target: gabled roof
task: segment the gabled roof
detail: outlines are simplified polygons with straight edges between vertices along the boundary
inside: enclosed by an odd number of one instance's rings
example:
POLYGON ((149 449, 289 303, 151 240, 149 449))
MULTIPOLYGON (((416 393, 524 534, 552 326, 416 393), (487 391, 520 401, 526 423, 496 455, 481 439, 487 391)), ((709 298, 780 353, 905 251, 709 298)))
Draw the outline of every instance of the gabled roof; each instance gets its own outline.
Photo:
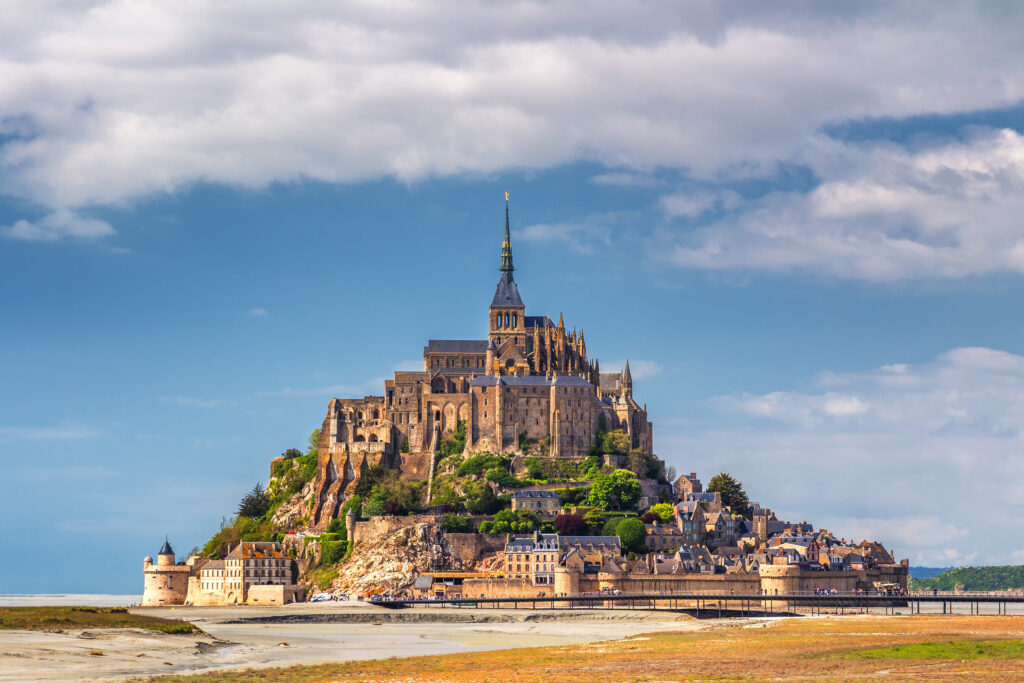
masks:
POLYGON ((484 354, 486 351, 488 340, 440 340, 430 339, 424 349, 424 354, 433 353, 477 353, 484 354))

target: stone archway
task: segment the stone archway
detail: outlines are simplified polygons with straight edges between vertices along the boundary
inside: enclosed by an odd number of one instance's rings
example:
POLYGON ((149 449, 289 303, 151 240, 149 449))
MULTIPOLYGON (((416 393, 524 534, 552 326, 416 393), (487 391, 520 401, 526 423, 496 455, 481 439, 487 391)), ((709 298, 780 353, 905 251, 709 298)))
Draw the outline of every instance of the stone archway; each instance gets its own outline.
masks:
POLYGON ((452 403, 445 404, 443 415, 443 422, 442 431, 445 432, 450 431, 455 429, 457 420, 456 419, 457 412, 455 407, 452 403))

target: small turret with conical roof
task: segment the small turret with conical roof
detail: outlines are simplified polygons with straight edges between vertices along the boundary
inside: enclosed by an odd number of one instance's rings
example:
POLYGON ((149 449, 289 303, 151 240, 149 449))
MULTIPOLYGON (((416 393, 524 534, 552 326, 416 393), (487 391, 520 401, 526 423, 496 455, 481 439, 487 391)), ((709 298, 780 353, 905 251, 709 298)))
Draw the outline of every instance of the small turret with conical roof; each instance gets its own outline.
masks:
POLYGON ((627 394, 627 395, 631 395, 632 389, 632 379, 628 360, 626 360, 624 368, 622 374, 622 382, 627 394))

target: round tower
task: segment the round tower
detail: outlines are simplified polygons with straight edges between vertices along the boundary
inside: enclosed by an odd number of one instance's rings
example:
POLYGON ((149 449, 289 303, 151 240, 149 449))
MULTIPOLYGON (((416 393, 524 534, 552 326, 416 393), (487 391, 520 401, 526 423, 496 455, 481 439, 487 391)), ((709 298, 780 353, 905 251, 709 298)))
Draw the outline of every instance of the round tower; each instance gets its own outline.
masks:
POLYGON ((355 514, 352 508, 349 508, 345 519, 347 536, 350 546, 354 541, 355 523, 356 521, 355 514))
POLYGON ((181 605, 186 601, 188 581, 192 568, 183 564, 179 565, 175 563, 175 553, 166 539, 158 554, 155 565, 151 556, 144 557, 144 590, 142 606, 181 605))

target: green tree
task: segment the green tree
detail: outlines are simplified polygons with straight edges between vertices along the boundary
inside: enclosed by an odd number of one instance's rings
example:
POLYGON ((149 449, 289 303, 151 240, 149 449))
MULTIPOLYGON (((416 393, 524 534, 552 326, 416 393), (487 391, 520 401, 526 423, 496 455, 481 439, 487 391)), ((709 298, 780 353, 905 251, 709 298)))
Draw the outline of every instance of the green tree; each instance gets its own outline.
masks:
POLYGON ((308 441, 308 452, 313 453, 318 451, 320 438, 321 434, 321 428, 316 428, 310 435, 308 441))
POLYGON ((749 502, 741 483, 730 474, 723 472, 712 477, 706 490, 713 493, 720 493, 722 504, 731 508, 733 512, 745 515, 749 507, 749 502))
POLYGON ((441 458, 456 454, 461 454, 465 449, 467 427, 465 420, 459 420, 451 436, 443 439, 437 450, 437 454, 441 458))
POLYGON ((302 456, 303 454, 299 449, 295 448, 290 448, 281 454, 281 457, 288 459, 293 459, 302 456))
POLYGON ((258 519, 264 516, 270 508, 270 499, 260 483, 257 482, 253 489, 243 496, 239 504, 237 514, 241 517, 247 517, 253 519, 258 519))
POLYGON ((672 505, 667 503, 658 503, 650 508, 650 512, 658 516, 659 520, 666 523, 674 521, 674 509, 672 505))
POLYGON ((623 429, 609 431, 605 434, 601 442, 601 452, 607 454, 625 454, 629 452, 631 445, 630 439, 627 433, 623 429))
POLYGON ((639 500, 641 493, 641 485, 636 475, 628 470, 618 469, 607 475, 598 475, 593 481, 589 496, 590 504, 611 510, 633 509, 639 500))
POLYGON ((621 545, 623 550, 639 553, 647 552, 646 537, 646 528, 642 521, 636 518, 628 518, 620 521, 617 526, 615 534, 619 537, 621 545))
POLYGON ((501 500, 496 496, 488 485, 485 485, 478 497, 467 500, 465 504, 467 511, 471 514, 493 514, 502 508, 501 500))

